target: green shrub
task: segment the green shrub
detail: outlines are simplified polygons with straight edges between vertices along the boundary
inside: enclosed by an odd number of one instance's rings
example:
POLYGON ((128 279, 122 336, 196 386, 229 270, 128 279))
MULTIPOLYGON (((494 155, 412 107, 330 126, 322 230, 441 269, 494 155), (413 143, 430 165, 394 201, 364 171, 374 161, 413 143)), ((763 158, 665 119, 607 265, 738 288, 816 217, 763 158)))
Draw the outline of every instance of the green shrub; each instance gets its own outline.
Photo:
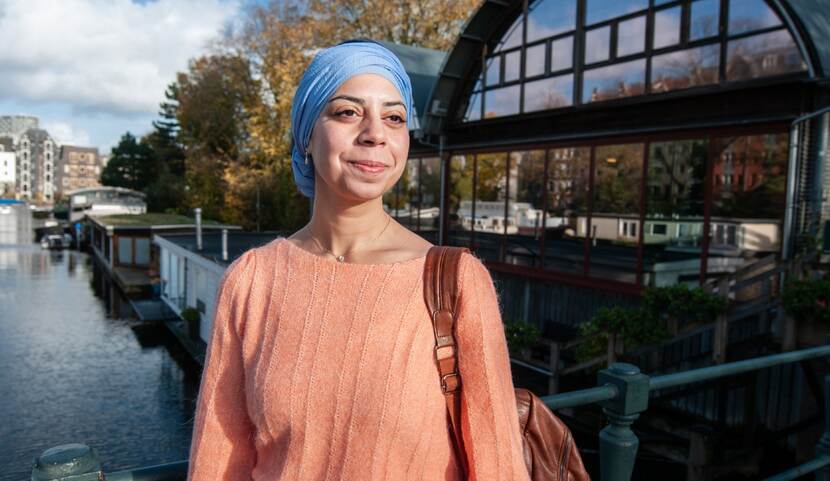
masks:
POLYGON ((782 297, 783 304, 785 311, 796 319, 805 321, 812 320, 823 322, 830 322, 830 280, 821 279, 819 280, 804 280, 791 282, 785 288, 782 297))
POLYGON ((537 343, 540 336, 540 332, 536 326, 524 321, 512 321, 504 323, 504 329, 509 351, 512 353, 518 354, 521 350, 533 347, 537 343))
POLYGON ((200 313, 197 309, 193 308, 186 308, 181 311, 181 316, 187 323, 198 321, 200 318, 200 313))

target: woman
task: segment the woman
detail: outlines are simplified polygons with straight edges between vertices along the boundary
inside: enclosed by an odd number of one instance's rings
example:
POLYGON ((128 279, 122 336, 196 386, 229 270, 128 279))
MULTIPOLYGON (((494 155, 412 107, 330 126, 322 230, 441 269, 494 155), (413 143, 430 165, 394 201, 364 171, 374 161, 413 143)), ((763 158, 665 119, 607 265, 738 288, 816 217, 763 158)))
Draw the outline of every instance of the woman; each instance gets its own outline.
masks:
MULTIPOLYGON (((434 337, 422 290, 422 270, 430 243, 401 226, 384 211, 381 197, 399 180, 406 165, 409 143, 408 125, 413 115, 410 80, 397 57, 377 43, 361 41, 341 44, 318 53, 300 81, 292 109, 293 165, 299 189, 314 200, 311 222, 292 236, 247 252, 229 267, 223 280, 198 404, 190 460, 189 480, 460 480, 463 476, 454 448, 433 353, 434 337)), ((527 480, 507 351, 495 290, 486 268, 470 254, 461 260, 458 327, 459 367, 464 383, 462 391, 462 422, 470 471, 467 479, 492 481, 527 480)))

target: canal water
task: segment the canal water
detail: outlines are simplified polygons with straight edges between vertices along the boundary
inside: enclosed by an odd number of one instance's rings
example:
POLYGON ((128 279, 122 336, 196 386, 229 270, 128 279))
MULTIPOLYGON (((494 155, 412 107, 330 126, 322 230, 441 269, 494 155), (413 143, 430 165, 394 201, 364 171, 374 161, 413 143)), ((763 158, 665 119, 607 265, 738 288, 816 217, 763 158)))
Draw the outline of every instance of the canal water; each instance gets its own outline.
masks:
POLYGON ((51 446, 78 441, 94 447, 98 451, 106 472, 181 460, 187 457, 198 385, 198 370, 177 348, 160 328, 146 326, 119 313, 118 298, 96 272, 93 260, 85 253, 74 251, 45 251, 32 242, 34 222, 27 208, 17 207, 11 214, 0 212, 0 480, 18 481, 30 478, 33 458, 51 446))

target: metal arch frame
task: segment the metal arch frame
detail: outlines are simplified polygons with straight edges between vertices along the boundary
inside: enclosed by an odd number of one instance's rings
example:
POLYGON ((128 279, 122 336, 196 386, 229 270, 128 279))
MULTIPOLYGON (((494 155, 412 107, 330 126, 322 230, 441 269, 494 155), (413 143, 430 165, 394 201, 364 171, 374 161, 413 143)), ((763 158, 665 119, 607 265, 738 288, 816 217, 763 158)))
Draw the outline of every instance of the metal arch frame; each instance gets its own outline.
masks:
MULTIPOLYGON (((426 136, 436 136, 443 133, 448 125, 454 123, 454 118, 459 107, 465 100, 462 95, 465 84, 471 80, 469 76, 478 59, 485 53, 487 44, 492 40, 494 34, 513 22, 517 13, 521 15, 525 0, 486 0, 464 26, 454 46, 446 58, 430 95, 422 131, 426 136)), ((810 35, 784 0, 766 0, 767 4, 778 14, 794 41, 808 69, 808 74, 811 79, 818 79, 820 60, 815 50, 815 45, 810 35)))

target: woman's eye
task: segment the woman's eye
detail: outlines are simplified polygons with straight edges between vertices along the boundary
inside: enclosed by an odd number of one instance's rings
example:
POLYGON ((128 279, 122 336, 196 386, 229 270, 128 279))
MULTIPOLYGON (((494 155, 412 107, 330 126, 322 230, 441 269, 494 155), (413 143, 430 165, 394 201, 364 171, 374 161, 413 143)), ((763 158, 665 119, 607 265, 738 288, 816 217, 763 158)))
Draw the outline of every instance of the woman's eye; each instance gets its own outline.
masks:
POLYGON ((396 123, 401 123, 405 122, 405 120, 402 116, 398 115, 392 115, 388 117, 390 120, 396 123))
POLYGON ((352 117, 357 115, 356 111, 352 109, 345 109, 343 110, 337 111, 335 115, 337 116, 348 117, 352 117))

